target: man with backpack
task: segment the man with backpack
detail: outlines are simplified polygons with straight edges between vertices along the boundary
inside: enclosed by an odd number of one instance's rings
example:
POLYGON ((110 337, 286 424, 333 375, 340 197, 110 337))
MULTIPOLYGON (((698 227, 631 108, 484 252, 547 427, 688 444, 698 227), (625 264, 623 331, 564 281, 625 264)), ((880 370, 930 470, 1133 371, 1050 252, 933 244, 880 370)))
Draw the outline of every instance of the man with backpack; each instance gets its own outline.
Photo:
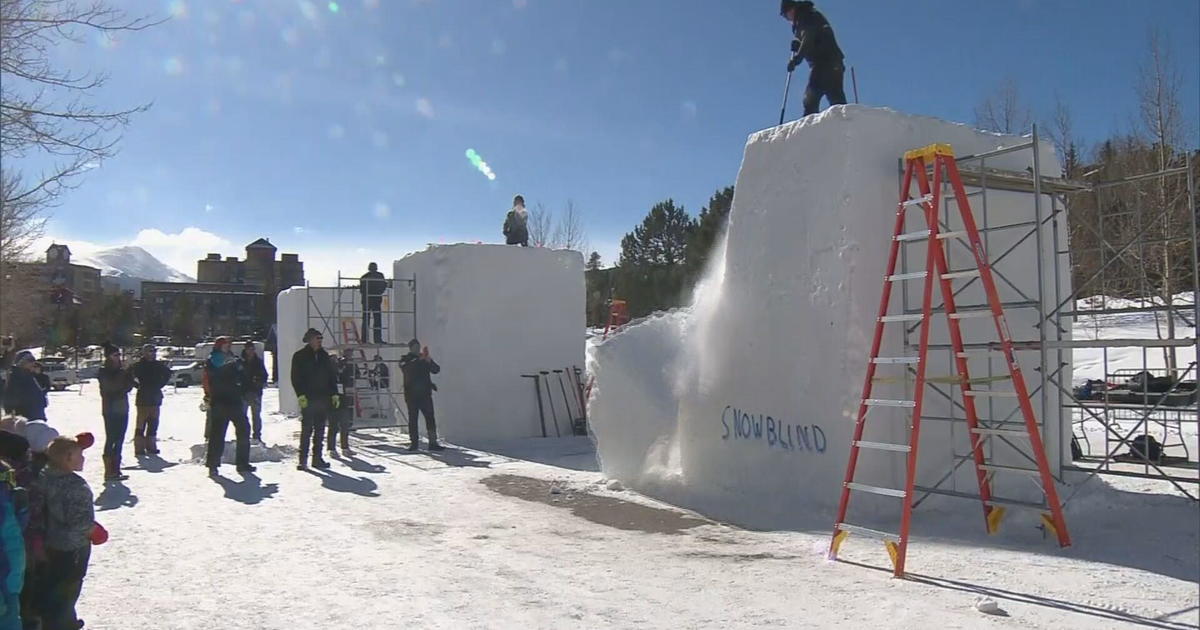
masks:
POLYGON ((794 38, 791 44, 792 56, 788 64, 788 73, 792 72, 802 62, 807 60, 810 66, 810 75, 803 102, 805 116, 818 113, 821 97, 826 97, 831 105, 847 104, 843 86, 844 68, 844 56, 837 42, 832 28, 827 19, 814 7, 813 2, 806 0, 782 0, 780 12, 792 25, 794 38))

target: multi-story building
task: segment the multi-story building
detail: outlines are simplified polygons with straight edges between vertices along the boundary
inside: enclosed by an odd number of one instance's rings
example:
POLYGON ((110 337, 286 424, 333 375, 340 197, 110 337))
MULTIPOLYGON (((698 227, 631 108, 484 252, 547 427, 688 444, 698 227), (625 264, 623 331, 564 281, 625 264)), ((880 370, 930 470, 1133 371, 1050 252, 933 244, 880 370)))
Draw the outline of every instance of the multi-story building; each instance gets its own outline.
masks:
POLYGON ((197 263, 197 283, 142 282, 143 317, 145 326, 153 334, 169 333, 181 342, 190 342, 197 338, 210 335, 264 335, 276 318, 276 298, 279 292, 287 288, 304 284, 303 264, 296 254, 284 254, 277 260, 277 249, 263 237, 246 246, 246 258, 240 261, 236 256, 224 257, 217 253, 211 253, 197 263))

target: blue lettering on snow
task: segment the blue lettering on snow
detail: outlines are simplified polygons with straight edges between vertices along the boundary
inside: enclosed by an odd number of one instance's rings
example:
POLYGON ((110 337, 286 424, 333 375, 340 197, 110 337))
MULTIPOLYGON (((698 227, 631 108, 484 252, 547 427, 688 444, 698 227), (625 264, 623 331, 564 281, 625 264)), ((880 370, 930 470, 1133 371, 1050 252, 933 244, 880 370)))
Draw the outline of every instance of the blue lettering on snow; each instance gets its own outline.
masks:
POLYGON ((774 448, 797 452, 824 453, 827 447, 827 439, 821 427, 815 424, 796 424, 775 418, 769 415, 748 413, 730 405, 725 407, 721 412, 722 440, 747 441, 757 443, 769 449, 774 448))

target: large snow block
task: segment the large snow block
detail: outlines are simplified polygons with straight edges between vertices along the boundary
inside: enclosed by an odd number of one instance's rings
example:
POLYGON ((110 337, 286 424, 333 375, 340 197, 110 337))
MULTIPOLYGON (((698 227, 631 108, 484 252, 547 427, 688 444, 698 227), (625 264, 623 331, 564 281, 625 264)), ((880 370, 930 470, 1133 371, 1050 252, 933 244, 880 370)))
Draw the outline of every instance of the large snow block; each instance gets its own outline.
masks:
MULTIPOLYGON (((934 143, 949 143, 960 156, 1023 143, 1025 139, 986 133, 958 124, 859 106, 838 106, 819 115, 751 135, 745 149, 725 245, 687 315, 659 318, 631 327, 595 348, 590 365, 597 379, 589 412, 603 472, 641 490, 726 520, 764 527, 830 525, 844 476, 882 285, 898 193, 898 163, 904 151, 934 143)), ((922 427, 918 484, 933 485, 969 447, 964 424, 926 420, 922 427)), ((1028 295, 1036 296, 1040 283, 1044 302, 1054 303, 1053 269, 1040 269, 1035 256, 1010 256, 996 268, 1028 295)), ((858 481, 893 488, 903 488, 904 454, 865 450, 858 464, 858 481)), ((1032 194, 991 191, 986 208, 991 226, 1032 219, 1032 194)), ((864 440, 905 444, 905 410, 877 408, 871 411, 864 440)), ((1042 419, 1051 469, 1058 471, 1068 430, 1053 412, 1042 419)), ((894 383, 876 384, 873 398, 909 399, 901 367, 880 367, 879 376, 898 377, 894 383)), ((1037 312, 1011 309, 1007 318, 1015 339, 1037 339, 1037 312)), ((859 494, 854 509, 899 516, 895 498, 859 494)), ((989 159, 987 167, 1018 171, 1032 167, 1031 152, 1025 150, 989 159)), ((1008 475, 999 496, 1041 498, 1027 477, 1008 475)), ((996 338, 990 319, 963 320, 965 337, 988 342, 996 338)), ((1002 252, 1026 235, 1028 229, 990 233, 988 251, 1002 252)), ((927 416, 963 416, 942 397, 932 392, 925 397, 927 416)), ((976 493, 973 467, 963 465, 944 487, 976 493)), ((1040 385, 1038 353, 1021 353, 1021 364, 1031 391, 1040 385)), ((930 355, 929 376, 953 374, 948 351, 930 355)), ((904 355, 898 325, 890 330, 881 356, 904 355)), ((994 445, 994 462, 1028 466, 1019 455, 994 445)), ((960 304, 981 304, 985 299, 976 282, 956 298, 960 304)), ((967 249, 951 245, 951 269, 970 268, 967 249)), ((1059 173, 1053 151, 1045 146, 1039 161, 1044 175, 1059 173)), ((948 339, 944 317, 939 317, 930 337, 934 344, 948 339)), ((992 401, 991 417, 1003 418, 1016 402, 992 401)), ((923 244, 909 248, 910 270, 924 263, 923 244)), ((921 283, 909 282, 909 308, 920 304, 921 283)), ((972 361, 974 374, 988 376, 988 361, 972 361)), ((1002 281, 1001 300, 1023 299, 1002 281)), ((1044 238, 1044 260, 1049 260, 1057 244, 1044 238)), ((907 230, 923 229, 914 211, 907 230)), ((990 373, 1004 373, 1004 363, 993 360, 990 373)), ((1059 409, 1052 390, 1046 408, 1059 409)), ((1065 265, 1060 287, 1069 294, 1065 265)), ((897 523, 880 520, 879 527, 891 530, 897 523)), ((891 312, 898 312, 901 299, 895 295, 891 312)), ((1064 230, 1056 248, 1066 249, 1064 230)), ((949 230, 962 229, 952 217, 949 230)))
MULTIPOLYGON (((405 257, 394 264, 395 278, 416 277, 416 334, 443 370, 433 378, 439 389, 434 397, 439 431, 449 440, 458 443, 485 440, 542 436, 533 382, 521 374, 583 366, 585 334, 585 296, 582 254, 573 251, 496 245, 458 244, 433 247, 405 257)), ((556 378, 550 384, 561 432, 568 434, 567 403, 573 415, 579 415, 577 400, 564 401, 556 378)), ((544 399, 547 432, 555 436, 549 399, 544 399)))

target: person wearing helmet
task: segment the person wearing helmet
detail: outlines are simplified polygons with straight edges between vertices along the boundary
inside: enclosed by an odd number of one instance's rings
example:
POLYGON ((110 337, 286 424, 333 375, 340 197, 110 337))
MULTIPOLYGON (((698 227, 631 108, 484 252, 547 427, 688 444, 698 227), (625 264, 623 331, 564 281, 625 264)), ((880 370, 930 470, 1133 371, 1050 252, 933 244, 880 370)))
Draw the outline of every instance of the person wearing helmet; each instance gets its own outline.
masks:
POLYGON ((827 19, 814 7, 813 2, 806 0, 782 0, 780 12, 782 17, 791 22, 794 36, 791 46, 792 56, 788 64, 788 71, 792 72, 802 61, 809 61, 810 74, 803 101, 805 116, 818 113, 821 98, 825 97, 831 105, 846 104, 843 82, 844 70, 844 56, 837 42, 832 28, 827 19))

